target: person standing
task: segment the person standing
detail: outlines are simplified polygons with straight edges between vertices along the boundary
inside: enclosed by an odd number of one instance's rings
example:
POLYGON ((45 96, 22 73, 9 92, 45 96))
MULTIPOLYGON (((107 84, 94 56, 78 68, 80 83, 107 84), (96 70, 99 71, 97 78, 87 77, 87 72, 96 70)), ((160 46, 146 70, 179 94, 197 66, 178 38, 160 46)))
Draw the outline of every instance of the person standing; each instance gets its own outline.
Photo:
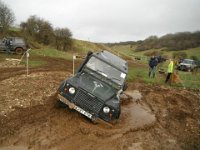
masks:
POLYGON ((172 59, 169 59, 169 62, 167 72, 167 76, 165 82, 166 83, 168 83, 168 81, 171 85, 171 78, 174 68, 174 63, 172 59))
POLYGON ((154 56, 153 55, 150 59, 149 64, 149 74, 148 75, 150 79, 152 73, 154 79, 156 72, 156 67, 158 63, 158 61, 156 57, 154 56))
POLYGON ((5 44, 8 55, 9 54, 11 53, 12 43, 11 39, 6 39, 5 44))

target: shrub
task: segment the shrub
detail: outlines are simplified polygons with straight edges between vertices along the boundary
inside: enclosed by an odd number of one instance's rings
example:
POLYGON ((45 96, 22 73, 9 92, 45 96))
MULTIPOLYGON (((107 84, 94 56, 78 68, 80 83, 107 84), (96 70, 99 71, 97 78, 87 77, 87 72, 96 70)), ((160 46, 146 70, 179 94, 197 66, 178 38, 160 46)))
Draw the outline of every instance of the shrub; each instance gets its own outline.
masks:
POLYGON ((173 54, 173 58, 183 59, 187 58, 187 53, 183 52, 176 52, 174 53, 173 54))
POLYGON ((196 56, 191 56, 190 58, 194 60, 198 60, 198 57, 196 56))

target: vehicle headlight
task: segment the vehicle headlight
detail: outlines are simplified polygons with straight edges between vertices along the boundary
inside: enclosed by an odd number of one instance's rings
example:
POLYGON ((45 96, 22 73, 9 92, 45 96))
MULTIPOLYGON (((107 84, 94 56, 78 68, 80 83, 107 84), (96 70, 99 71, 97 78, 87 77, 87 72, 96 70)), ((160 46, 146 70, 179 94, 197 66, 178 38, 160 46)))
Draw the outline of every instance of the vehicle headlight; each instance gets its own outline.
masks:
POLYGON ((69 91, 70 94, 74 94, 75 92, 75 88, 74 87, 70 87, 69 90, 69 91))
POLYGON ((103 112, 105 113, 109 113, 110 112, 110 108, 106 106, 106 107, 103 108, 103 112))

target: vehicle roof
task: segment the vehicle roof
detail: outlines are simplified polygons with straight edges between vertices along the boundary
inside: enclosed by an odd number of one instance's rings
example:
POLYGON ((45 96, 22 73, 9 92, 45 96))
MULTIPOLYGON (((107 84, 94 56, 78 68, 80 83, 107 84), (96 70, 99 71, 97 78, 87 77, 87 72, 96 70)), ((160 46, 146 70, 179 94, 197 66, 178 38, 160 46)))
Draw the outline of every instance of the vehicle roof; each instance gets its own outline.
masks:
POLYGON ((103 51, 95 53, 93 55, 102 60, 113 66, 117 68, 123 72, 127 74, 128 72, 128 66, 127 61, 126 61, 119 57, 105 50, 103 50, 103 51))
POLYGON ((190 61, 194 61, 196 60, 189 59, 185 59, 184 60, 190 61))

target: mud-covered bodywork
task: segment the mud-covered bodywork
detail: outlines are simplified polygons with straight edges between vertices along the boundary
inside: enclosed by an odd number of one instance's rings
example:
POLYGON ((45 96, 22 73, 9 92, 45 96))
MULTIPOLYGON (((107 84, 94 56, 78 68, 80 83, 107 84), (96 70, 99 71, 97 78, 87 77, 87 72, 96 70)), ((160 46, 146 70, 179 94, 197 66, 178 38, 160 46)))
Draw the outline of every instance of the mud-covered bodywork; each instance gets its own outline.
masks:
POLYGON ((10 37, 8 38, 0 39, 0 51, 3 51, 13 53, 20 54, 20 55, 24 53, 27 49, 27 45, 23 38, 17 37, 10 37))
POLYGON ((102 51, 97 53, 88 53, 88 54, 85 60, 78 70, 78 72, 72 77, 63 81, 58 90, 59 94, 58 95, 58 99, 63 103, 76 110, 82 114, 93 120, 100 119, 109 122, 119 118, 120 114, 120 100, 119 95, 125 90, 127 86, 125 82, 128 70, 127 62, 119 57, 107 51, 102 51))

